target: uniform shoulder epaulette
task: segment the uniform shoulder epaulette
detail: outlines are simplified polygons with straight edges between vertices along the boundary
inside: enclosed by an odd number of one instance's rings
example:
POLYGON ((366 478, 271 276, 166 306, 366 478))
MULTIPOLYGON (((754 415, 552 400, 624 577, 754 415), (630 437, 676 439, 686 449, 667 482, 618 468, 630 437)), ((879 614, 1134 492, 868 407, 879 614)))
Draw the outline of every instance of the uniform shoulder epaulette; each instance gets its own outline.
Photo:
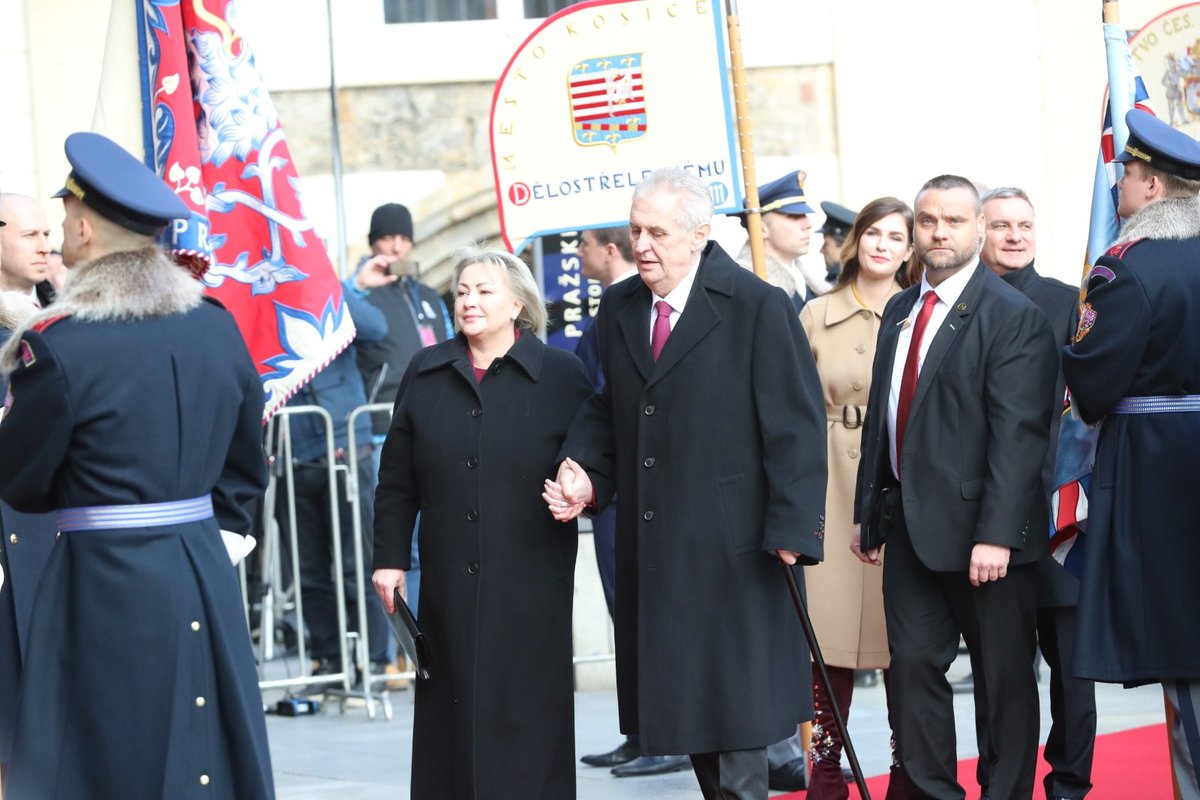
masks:
POLYGON ((65 319, 69 318, 70 314, 61 314, 40 321, 30 326, 30 330, 40 334, 44 332, 53 325, 65 319))
POLYGON ((1109 249, 1105 255, 1116 258, 1123 258, 1125 253, 1132 247, 1140 242, 1144 241, 1146 237, 1140 237, 1128 241, 1116 244, 1109 249))

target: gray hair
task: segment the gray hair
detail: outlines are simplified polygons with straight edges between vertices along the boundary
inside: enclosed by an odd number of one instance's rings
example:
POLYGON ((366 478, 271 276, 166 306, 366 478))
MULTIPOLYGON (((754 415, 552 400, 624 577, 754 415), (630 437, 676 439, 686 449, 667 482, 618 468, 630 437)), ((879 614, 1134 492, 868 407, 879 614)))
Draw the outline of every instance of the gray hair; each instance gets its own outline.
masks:
POLYGON ((931 179, 925 183, 917 194, 914 207, 919 204, 921 196, 926 192, 931 190, 942 191, 956 189, 966 189, 974 196, 975 204, 975 212, 977 216, 982 213, 982 206, 978 190, 971 181, 961 176, 950 174, 943 174, 931 179))
POLYGON ((643 179, 635 188, 633 196, 634 203, 660 190, 666 190, 680 196, 675 221, 684 231, 693 231, 701 226, 710 222, 714 213, 714 207, 706 186, 699 178, 680 167, 668 167, 655 170, 643 179))
MULTIPOLYGON (((548 316, 542 296, 529 268, 524 262, 506 251, 469 246, 459 250, 454 254, 455 266, 453 272, 452 286, 457 286, 465 269, 472 264, 484 264, 502 269, 506 274, 510 290, 522 307, 516 319, 516 325, 540 335, 545 330, 548 316)), ((456 318, 455 329, 460 328, 456 318)))
POLYGON ((985 192, 980 199, 981 206, 992 200, 1017 198, 1025 201, 1032 208, 1033 204, 1026 192, 1022 189, 1015 187, 998 187, 985 192))

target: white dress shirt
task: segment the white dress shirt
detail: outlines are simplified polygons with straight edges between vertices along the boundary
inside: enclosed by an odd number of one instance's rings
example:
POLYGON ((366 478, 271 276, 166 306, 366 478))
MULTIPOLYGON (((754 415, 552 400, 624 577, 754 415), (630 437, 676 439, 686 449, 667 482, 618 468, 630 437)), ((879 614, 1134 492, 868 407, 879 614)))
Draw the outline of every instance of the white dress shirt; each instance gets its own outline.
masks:
POLYGON ((650 312, 650 340, 653 341, 653 331, 655 321, 658 315, 655 306, 660 300, 664 300, 673 308, 668 320, 672 331, 673 330, 687 302, 698 271, 699 258, 696 262, 675 288, 664 297, 660 297, 652 292, 652 300, 650 312))
POLYGON ((887 413, 889 448, 893 474, 899 479, 899 455, 896 450, 896 428, 898 404, 905 365, 917 315, 921 308, 926 292, 934 291, 938 298, 926 326, 919 349, 918 370, 919 375, 929 348, 938 331, 976 270, 981 268, 977 256, 972 262, 941 282, 936 288, 929 286, 927 275, 923 276, 921 286, 916 300, 907 317, 901 324, 902 328, 896 344, 888 402, 887 413))

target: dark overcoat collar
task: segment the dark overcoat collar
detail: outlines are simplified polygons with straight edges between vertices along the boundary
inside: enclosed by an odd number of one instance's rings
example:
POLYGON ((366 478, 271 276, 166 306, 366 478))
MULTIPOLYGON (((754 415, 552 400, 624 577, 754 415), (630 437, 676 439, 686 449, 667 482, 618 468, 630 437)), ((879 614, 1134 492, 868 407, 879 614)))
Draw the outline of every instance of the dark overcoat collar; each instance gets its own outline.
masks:
MULTIPOLYGON (((460 332, 450 339, 435 345, 417 370, 422 373, 445 367, 451 366, 470 381, 473 386, 476 382, 465 336, 460 332)), ((495 370, 505 363, 512 363, 521 368, 533 382, 540 380, 546 345, 531 330, 522 329, 521 334, 500 361, 500 365, 488 365, 495 370)))
POLYGON ((743 269, 715 242, 710 241, 706 245, 697 268, 697 275, 685 307, 656 363, 650 356, 650 313, 652 293, 642 280, 629 280, 612 288, 621 290, 623 305, 616 315, 616 321, 635 364, 648 386, 662 378, 720 323, 721 317, 714 304, 711 293, 733 297, 735 280, 743 269))
POLYGON ((1032 261, 1027 265, 1021 269, 1007 271, 999 276, 1014 288, 1023 294, 1027 294, 1029 289, 1039 280, 1039 276, 1034 267, 1034 262, 1032 261))

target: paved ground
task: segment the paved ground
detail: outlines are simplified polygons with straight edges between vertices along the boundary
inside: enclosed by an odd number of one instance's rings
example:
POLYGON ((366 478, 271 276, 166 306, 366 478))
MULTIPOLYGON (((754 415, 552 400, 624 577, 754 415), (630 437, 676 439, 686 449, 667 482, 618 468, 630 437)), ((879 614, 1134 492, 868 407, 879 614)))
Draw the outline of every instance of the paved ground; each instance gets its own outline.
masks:
MULTIPOLYGON (((349 708, 341 714, 335 704, 328 704, 320 715, 294 718, 269 716, 267 721, 280 800, 403 800, 409 797, 408 785, 412 736, 412 695, 406 691, 392 693, 393 719, 385 722, 380 714, 371 722, 362 708, 349 708)), ((646 800, 654 798, 697 800, 701 796, 691 772, 642 779, 614 779, 606 770, 578 766, 578 795, 581 800, 646 800)), ((882 686, 857 690, 849 726, 866 775, 883 773, 889 764, 888 739, 882 686)), ((1131 691, 1104 684, 1098 687, 1099 727, 1105 733, 1163 721, 1162 694, 1154 685, 1131 691)), ((606 690, 576 693, 576 747, 578 753, 606 751, 618 743, 615 694, 606 690)), ((971 697, 958 694, 956 704, 960 758, 975 756, 971 697)), ((1049 725, 1045 678, 1042 682, 1043 742, 1049 725)), ((968 672, 964 658, 950 670, 952 680, 968 672)))

